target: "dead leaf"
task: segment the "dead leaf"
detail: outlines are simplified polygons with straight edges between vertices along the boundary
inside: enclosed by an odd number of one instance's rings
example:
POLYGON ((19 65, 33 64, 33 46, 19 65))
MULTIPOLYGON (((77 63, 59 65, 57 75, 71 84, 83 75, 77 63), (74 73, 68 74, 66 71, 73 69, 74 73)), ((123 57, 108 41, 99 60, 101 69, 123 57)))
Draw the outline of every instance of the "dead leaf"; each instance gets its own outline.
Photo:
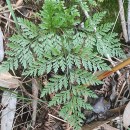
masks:
POLYGON ((126 107, 124 111, 123 118, 123 124, 126 129, 128 129, 128 128, 130 125, 130 102, 129 102, 126 107))
POLYGON ((111 126, 107 124, 104 124, 99 127, 92 130, 97 130, 103 128, 103 130, 118 130, 118 129, 111 126))
POLYGON ((111 126, 107 124, 105 124, 101 126, 104 127, 105 130, 118 130, 118 129, 111 126))
POLYGON ((4 91, 3 96, 2 94, 2 99, 1 103, 3 107, 4 107, 6 108, 2 109, 1 120, 1 130, 12 130, 13 123, 16 110, 17 99, 17 95, 15 95, 9 92, 4 91))
POLYGON ((19 80, 17 79, 8 72, 3 72, 1 73, 0 74, 0 86, 6 88, 17 88, 19 85, 19 80))

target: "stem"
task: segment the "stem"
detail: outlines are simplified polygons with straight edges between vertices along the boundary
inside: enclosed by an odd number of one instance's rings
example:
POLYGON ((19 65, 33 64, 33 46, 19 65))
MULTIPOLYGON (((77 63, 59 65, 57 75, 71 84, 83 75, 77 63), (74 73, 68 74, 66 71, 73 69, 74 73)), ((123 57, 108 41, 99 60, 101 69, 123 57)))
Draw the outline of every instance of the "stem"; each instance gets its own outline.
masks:
POLYGON ((128 42, 128 36, 126 26, 126 22, 125 17, 123 4, 122 0, 118 0, 120 12, 120 16, 122 28, 124 36, 125 41, 128 42))
POLYGON ((39 86, 37 80, 33 78, 32 81, 32 93, 34 97, 32 101, 32 107, 33 111, 32 116, 32 126, 34 127, 36 123, 37 107, 38 107, 38 96, 39 86))

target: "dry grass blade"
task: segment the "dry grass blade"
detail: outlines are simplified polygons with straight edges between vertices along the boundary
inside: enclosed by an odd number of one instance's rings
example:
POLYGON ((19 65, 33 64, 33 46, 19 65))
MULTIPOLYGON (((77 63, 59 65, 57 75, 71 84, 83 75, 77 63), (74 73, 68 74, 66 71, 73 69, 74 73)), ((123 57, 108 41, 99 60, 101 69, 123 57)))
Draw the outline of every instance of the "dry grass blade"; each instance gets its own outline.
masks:
POLYGON ((130 58, 128 58, 128 59, 122 62, 116 66, 111 69, 111 71, 107 71, 98 76, 98 79, 101 80, 109 76, 113 73, 119 70, 120 69, 121 69, 126 66, 130 64, 130 58))
POLYGON ((66 121, 55 116, 51 114, 47 114, 50 116, 56 119, 65 123, 68 123, 66 121))

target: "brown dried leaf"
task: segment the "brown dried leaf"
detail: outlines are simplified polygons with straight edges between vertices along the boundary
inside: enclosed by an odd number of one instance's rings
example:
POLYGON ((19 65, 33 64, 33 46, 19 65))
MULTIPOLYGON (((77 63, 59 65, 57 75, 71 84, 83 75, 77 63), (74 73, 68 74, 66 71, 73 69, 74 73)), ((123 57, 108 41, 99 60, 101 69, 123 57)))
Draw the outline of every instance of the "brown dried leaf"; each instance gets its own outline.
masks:
POLYGON ((104 127, 105 130, 118 130, 118 129, 111 126, 107 124, 105 124, 101 126, 104 127))
POLYGON ((0 74, 0 86, 6 88, 17 88, 19 85, 19 80, 17 79, 8 72, 3 72, 1 73, 0 74))
POLYGON ((105 130, 118 130, 118 129, 111 126, 107 124, 104 124, 102 125, 97 128, 93 129, 94 130, 100 130, 98 129, 102 130, 100 129, 105 130))

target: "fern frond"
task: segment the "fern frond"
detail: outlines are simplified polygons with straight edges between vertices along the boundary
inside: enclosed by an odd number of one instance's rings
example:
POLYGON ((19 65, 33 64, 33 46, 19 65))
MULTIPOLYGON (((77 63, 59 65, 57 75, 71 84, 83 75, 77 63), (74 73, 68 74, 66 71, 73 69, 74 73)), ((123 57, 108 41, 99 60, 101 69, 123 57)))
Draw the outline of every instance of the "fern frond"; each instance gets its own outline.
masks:
POLYGON ((106 33, 110 31, 113 25, 113 23, 107 23, 103 24, 101 26, 97 27, 97 32, 101 35, 103 36, 107 34, 106 33))
POLYGON ((103 37, 98 34, 97 35, 98 39, 97 40, 97 49, 100 54, 106 56, 106 58, 108 53, 110 55, 110 57, 117 56, 125 57, 125 56, 122 50, 121 51, 119 40, 116 38, 117 34, 115 33, 107 33, 109 34, 105 34, 103 37))
POLYGON ((76 96, 76 95, 80 96, 84 96, 85 95, 92 98, 97 98, 97 96, 93 91, 86 87, 81 85, 76 85, 78 86, 72 86, 72 90, 74 95, 76 96))
POLYGON ((70 95, 70 91, 68 90, 64 91, 63 91, 58 94, 57 93, 49 103, 49 106, 57 105, 64 104, 71 99, 70 95))
POLYGON ((24 35, 25 35, 31 39, 32 39, 38 36, 38 28, 35 24, 28 20, 21 18, 16 19, 18 20, 18 24, 19 24, 22 30, 23 34, 24 35))
POLYGON ((71 83, 73 83, 77 82, 78 84, 79 85, 84 84, 88 84, 89 86, 89 84, 93 85, 97 84, 98 85, 102 83, 101 81, 97 79, 97 77, 88 72, 84 72, 86 71, 82 72, 84 71, 80 69, 78 70, 77 70, 74 72, 70 72, 70 79, 71 83))
POLYGON ((49 83, 46 85, 41 94, 42 97, 46 95, 46 94, 50 94, 54 92, 58 92, 57 91, 62 89, 63 88, 67 88, 68 84, 68 81, 66 76, 64 76, 56 75, 55 77, 51 78, 49 83))
POLYGON ((50 1, 51 0, 46 0, 44 6, 43 5, 43 10, 39 12, 41 13, 39 15, 42 19, 43 23, 41 24, 40 25, 41 28, 53 32, 57 31, 58 28, 66 28, 71 27, 77 23, 75 17, 78 17, 79 15, 79 13, 76 7, 77 6, 73 6, 71 7, 73 8, 69 9, 64 8, 63 1, 61 1, 57 2, 56 0, 50 1))
POLYGON ((87 69, 90 69, 91 71, 95 70, 93 71, 102 70, 110 70, 110 67, 105 63, 104 62, 102 59, 97 56, 95 55, 97 54, 93 54, 93 55, 87 58, 88 59, 83 59, 82 57, 82 62, 83 66, 87 69))
POLYGON ((32 64, 34 60, 34 55, 33 57, 32 50, 31 52, 29 45, 32 43, 27 39, 26 39, 19 35, 15 35, 10 38, 10 42, 12 42, 7 46, 11 49, 11 50, 5 52, 7 53, 6 54, 10 55, 12 58, 17 59, 19 63, 21 63, 22 66, 26 69, 28 65, 31 65, 32 64), (16 41, 13 40, 15 39, 16 41), (14 51, 10 51, 12 50, 13 50, 14 51))
POLYGON ((67 103, 66 106, 63 106, 59 114, 59 115, 69 122, 71 126, 73 126, 75 130, 79 130, 83 122, 84 117, 85 118, 83 114, 82 112, 81 114, 81 106, 86 109, 91 110, 92 110, 92 109, 91 105, 85 103, 83 99, 81 98, 79 98, 75 96, 73 96, 71 100, 69 100, 71 101, 67 103))
POLYGON ((81 110, 82 108, 92 110, 91 105, 85 102, 83 98, 85 95, 92 98, 97 98, 96 94, 88 88, 86 88, 84 84, 89 85, 97 85, 103 83, 97 79, 93 72, 100 70, 108 70, 111 68, 104 62, 103 58, 108 55, 111 57, 124 57, 123 52, 120 47, 121 46, 118 39, 116 33, 110 33, 112 27, 112 23, 108 23, 104 24, 101 23, 103 17, 105 16, 106 12, 95 13, 94 15, 88 17, 85 22, 85 26, 80 28, 79 26, 82 21, 81 10, 78 8, 81 7, 83 12, 86 13, 85 11, 89 12, 89 5, 93 6, 97 5, 96 4, 95 0, 88 0, 87 2, 79 0, 70 1, 71 5, 66 4, 63 0, 45 0, 42 9, 38 14, 40 22, 36 24, 26 19, 18 18, 18 22, 20 26, 21 30, 21 34, 15 34, 10 38, 10 42, 7 47, 9 48, 6 52, 8 59, 1 64, 0 70, 14 70, 18 69, 19 65, 24 70, 23 75, 37 77, 41 76, 42 78, 45 73, 49 77, 49 73, 53 73, 53 77, 49 78, 47 83, 44 87, 41 92, 41 97, 54 93, 55 94, 51 101, 49 102, 49 106, 56 105, 61 105, 60 116, 64 118, 75 130, 80 130, 84 118, 85 118, 81 110))
POLYGON ((99 23, 100 25, 100 23, 105 15, 106 15, 106 14, 105 10, 104 12, 100 12, 96 13, 92 16, 92 22, 95 23, 93 24, 97 26, 99 23))

